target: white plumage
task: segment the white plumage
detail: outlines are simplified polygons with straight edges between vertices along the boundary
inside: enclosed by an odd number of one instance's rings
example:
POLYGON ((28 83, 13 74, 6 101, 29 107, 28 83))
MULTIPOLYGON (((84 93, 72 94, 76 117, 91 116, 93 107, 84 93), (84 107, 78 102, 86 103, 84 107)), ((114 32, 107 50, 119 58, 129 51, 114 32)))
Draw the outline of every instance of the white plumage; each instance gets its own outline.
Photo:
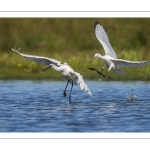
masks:
POLYGON ((66 89, 68 85, 68 83, 72 84, 72 85, 69 97, 69 101, 71 102, 71 94, 73 85, 77 85, 76 80, 80 85, 81 90, 83 90, 89 94, 89 95, 93 97, 91 92, 90 90, 84 81, 83 76, 79 73, 74 71, 73 68, 70 67, 67 63, 61 64, 61 62, 56 60, 52 58, 43 57, 39 56, 30 55, 24 54, 19 52, 20 48, 17 50, 12 48, 13 51, 24 57, 34 61, 34 62, 44 65, 48 66, 47 68, 43 70, 43 72, 49 68, 51 68, 62 73, 62 74, 68 81, 66 87, 64 91, 64 96, 66 96, 66 89))
POLYGON ((107 35, 104 29, 101 24, 97 21, 95 21, 94 28, 95 33, 96 37, 102 45, 104 49, 105 53, 105 54, 103 57, 101 54, 97 53, 95 54, 93 59, 90 60, 91 63, 95 58, 99 58, 104 60, 104 65, 101 72, 100 73, 97 69, 93 68, 89 68, 89 69, 94 70, 99 74, 105 77, 106 76, 108 72, 104 75, 102 74, 103 70, 106 67, 104 66, 109 66, 108 71, 112 70, 111 69, 116 71, 121 74, 125 73, 118 68, 121 67, 142 67, 146 65, 150 64, 150 60, 146 61, 130 61, 121 59, 117 59, 117 58, 116 54, 111 45, 109 42, 108 36, 107 35))

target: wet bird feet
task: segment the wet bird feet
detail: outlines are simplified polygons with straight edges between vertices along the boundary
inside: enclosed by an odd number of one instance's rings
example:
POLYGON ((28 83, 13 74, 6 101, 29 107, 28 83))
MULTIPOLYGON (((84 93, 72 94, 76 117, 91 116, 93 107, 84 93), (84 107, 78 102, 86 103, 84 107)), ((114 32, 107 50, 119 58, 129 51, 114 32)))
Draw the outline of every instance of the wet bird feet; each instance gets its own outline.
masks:
POLYGON ((63 95, 64 93, 64 97, 66 97, 66 91, 64 91, 63 95))

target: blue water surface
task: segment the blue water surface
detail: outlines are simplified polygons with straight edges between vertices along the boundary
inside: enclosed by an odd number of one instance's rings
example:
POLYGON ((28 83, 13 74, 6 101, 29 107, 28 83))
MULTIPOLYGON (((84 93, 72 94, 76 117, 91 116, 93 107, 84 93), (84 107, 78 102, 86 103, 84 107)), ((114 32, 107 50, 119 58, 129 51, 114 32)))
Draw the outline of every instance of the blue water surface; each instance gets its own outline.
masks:
POLYGON ((63 92, 67 82, 63 81, 38 81, 14 80, 6 81, 0 80, 0 132, 69 132, 138 132, 150 132, 150 83, 145 81, 141 82, 114 82, 90 81, 86 81, 94 97, 95 98, 90 97, 86 92, 80 90, 79 85, 73 87, 72 96, 72 103, 69 103, 68 96, 70 91, 71 85, 68 86, 67 91, 67 97, 63 97, 63 92))

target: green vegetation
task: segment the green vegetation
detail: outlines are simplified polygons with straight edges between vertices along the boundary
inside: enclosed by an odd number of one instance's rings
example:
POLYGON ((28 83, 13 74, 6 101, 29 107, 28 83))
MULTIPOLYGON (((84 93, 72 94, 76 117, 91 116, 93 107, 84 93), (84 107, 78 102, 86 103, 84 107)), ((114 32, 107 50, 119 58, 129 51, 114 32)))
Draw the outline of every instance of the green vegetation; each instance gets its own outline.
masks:
MULTIPOLYGON (((34 80, 41 79, 55 79, 59 80, 64 79, 60 73, 56 73, 51 69, 50 69, 43 73, 39 72, 46 67, 35 63, 29 60, 22 57, 11 50, 11 48, 17 48, 21 47, 21 52, 27 54, 36 55, 54 58, 62 62, 67 62, 75 71, 79 72, 83 75, 85 79, 100 80, 98 79, 107 80, 141 80, 145 78, 150 79, 149 72, 150 74, 150 66, 146 66, 141 68, 121 68, 126 73, 123 75, 117 74, 116 72, 112 71, 109 72, 108 77, 104 78, 89 70, 88 67, 94 67, 100 70, 103 65, 103 61, 99 59, 94 60, 91 64, 89 60, 93 57, 95 53, 99 53, 104 54, 103 48, 99 42, 96 38, 94 33, 94 29, 93 25, 95 20, 98 20, 103 26, 110 39, 110 42, 114 50, 116 51, 118 58, 132 60, 150 60, 150 18, 0 18, 0 57, 0 79, 30 79, 34 80)), ((107 71, 107 68, 104 70, 107 71)))

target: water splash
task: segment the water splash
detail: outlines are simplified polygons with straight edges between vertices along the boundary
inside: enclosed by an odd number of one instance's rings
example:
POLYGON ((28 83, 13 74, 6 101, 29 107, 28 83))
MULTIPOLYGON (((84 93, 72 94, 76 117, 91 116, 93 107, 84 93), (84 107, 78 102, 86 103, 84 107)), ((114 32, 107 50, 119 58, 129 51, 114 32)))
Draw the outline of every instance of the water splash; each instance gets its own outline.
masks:
POLYGON ((129 101, 137 100, 137 97, 134 93, 133 89, 131 88, 130 92, 127 98, 128 102, 129 101))
POLYGON ((149 80, 146 78, 147 77, 141 76, 141 80, 139 81, 145 81, 145 82, 149 80))

